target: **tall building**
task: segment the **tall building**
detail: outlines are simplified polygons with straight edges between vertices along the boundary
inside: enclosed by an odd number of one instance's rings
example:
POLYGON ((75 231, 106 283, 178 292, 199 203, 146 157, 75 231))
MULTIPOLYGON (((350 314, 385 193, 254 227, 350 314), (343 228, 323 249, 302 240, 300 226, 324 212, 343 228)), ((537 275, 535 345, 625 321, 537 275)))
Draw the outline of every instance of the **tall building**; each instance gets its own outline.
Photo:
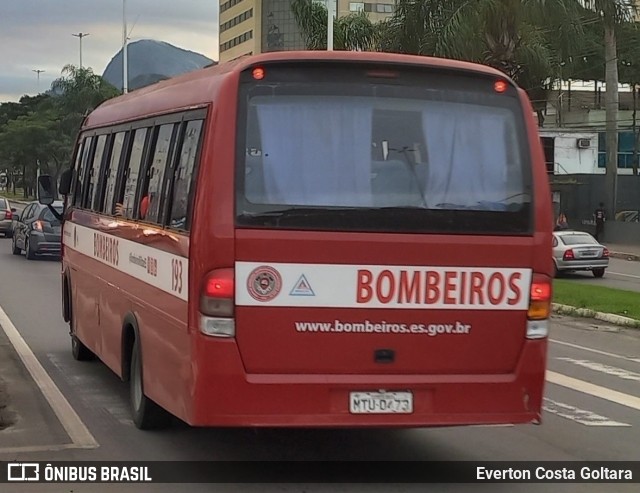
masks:
MULTIPOLYGON (((244 55, 273 51, 305 49, 304 42, 291 9, 292 0, 220 0, 219 31, 220 52, 219 57, 220 62, 229 61, 244 55)), ((361 10, 366 12, 373 23, 391 16, 395 7, 395 0, 375 0, 375 2, 355 2, 347 0, 333 0, 338 18, 361 10)))

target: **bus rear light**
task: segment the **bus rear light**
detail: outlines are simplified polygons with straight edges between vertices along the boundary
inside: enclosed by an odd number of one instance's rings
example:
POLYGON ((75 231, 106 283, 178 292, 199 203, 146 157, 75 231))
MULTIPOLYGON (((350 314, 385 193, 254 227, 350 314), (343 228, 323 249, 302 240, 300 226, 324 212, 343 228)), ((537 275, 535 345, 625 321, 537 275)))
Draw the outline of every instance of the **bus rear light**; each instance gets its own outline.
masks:
POLYGON ((218 269, 211 272, 206 276, 201 296, 200 307, 201 312, 205 315, 213 317, 232 317, 234 313, 234 271, 230 268, 218 269))
POLYGON ((503 93, 507 91, 508 87, 508 85, 505 81, 501 80, 499 80, 494 83, 494 88, 495 92, 499 93, 503 93))
POLYGON ((230 338, 235 336, 235 320, 232 318, 224 318, 201 316, 200 325, 200 331, 204 334, 209 336, 230 338))
POLYGON ((563 256, 563 260, 573 260, 576 258, 572 249, 568 249, 564 254, 563 256))
POLYGON ((545 276, 537 275, 534 274, 533 280, 531 286, 530 302, 527 316, 530 321, 540 321, 548 319, 551 313, 551 309, 552 287, 550 279, 545 276))
POLYGON ((265 69, 261 67, 257 67, 253 69, 252 74, 253 78, 256 80, 260 80, 264 79, 265 75, 265 69))

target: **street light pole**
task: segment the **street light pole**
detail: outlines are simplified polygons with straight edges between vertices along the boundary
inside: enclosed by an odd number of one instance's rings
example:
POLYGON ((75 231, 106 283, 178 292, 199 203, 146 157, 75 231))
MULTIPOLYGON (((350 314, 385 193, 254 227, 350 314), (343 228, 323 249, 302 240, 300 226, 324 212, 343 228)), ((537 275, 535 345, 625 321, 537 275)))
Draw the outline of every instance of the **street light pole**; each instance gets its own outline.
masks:
POLYGON ((333 48, 333 40, 334 36, 333 29, 333 22, 334 18, 333 7, 333 0, 327 0, 327 9, 328 15, 327 20, 328 24, 327 29, 327 50, 332 52, 333 48))
POLYGON ((126 10, 126 0, 123 0, 123 92, 124 94, 128 93, 128 64, 127 41, 128 35, 127 31, 126 10))
POLYGON ((79 38, 79 54, 80 66, 81 70, 83 68, 82 55, 82 38, 91 35, 88 33, 84 33, 80 32, 76 34, 75 33, 71 35, 79 38))
POLYGON ((39 95, 40 93, 40 74, 44 72, 45 72, 45 70, 35 69, 31 70, 37 74, 37 91, 39 95))

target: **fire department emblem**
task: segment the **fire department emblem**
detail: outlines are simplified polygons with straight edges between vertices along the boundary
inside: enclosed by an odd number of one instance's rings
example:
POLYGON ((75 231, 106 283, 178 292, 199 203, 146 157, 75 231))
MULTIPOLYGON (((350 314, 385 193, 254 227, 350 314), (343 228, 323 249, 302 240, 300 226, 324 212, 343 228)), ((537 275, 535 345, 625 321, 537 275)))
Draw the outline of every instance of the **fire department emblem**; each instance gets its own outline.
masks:
POLYGON ((248 277, 247 286, 248 292, 255 300, 265 302, 272 300, 279 294, 282 286, 282 279, 280 273, 272 267, 266 266, 260 266, 252 271, 248 277))

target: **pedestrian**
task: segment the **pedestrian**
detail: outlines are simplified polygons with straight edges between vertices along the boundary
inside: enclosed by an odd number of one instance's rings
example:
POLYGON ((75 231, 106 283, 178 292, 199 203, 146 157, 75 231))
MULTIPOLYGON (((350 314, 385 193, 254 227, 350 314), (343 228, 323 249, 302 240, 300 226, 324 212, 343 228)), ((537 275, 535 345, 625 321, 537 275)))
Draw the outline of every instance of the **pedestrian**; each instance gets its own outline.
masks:
POLYGON ((604 226, 606 219, 606 214, 604 208, 604 203, 600 202, 598 208, 594 211, 595 227, 596 227, 595 232, 595 239, 599 242, 602 238, 604 234, 604 226))
POLYGON ((557 231, 567 230, 568 228, 568 222, 565 214, 561 213, 558 217, 554 230, 557 231))

